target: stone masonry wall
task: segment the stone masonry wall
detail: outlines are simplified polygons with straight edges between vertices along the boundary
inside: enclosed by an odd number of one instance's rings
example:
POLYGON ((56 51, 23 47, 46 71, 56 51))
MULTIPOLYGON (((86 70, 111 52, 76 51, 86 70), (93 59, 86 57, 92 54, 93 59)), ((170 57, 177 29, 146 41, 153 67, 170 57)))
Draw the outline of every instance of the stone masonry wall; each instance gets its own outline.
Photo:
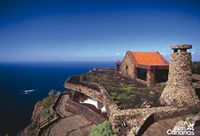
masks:
POLYGON ((128 53, 130 52, 127 52, 122 63, 121 68, 121 69, 123 76, 126 76, 130 78, 135 79, 137 76, 134 65, 131 55, 130 57, 131 54, 128 53))
POLYGON ((171 55, 169 67, 169 74, 167 84, 162 93, 161 96, 160 100, 162 104, 178 106, 195 105, 193 104, 197 103, 197 97, 194 90, 192 88, 192 70, 191 53, 189 53, 185 50, 187 50, 187 47, 182 49, 182 45, 178 45, 174 52, 171 55), (180 49, 181 51, 179 52, 176 50, 180 49))
POLYGON ((129 135, 133 136, 137 135, 137 134, 140 129, 144 124, 147 119, 151 116, 153 116, 154 120, 157 121, 161 119, 165 119, 179 116, 184 115, 188 115, 186 114, 190 113, 190 109, 186 107, 180 108, 179 108, 168 106, 164 107, 154 107, 138 109, 119 110, 117 110, 113 111, 112 115, 109 120, 111 123, 114 131, 118 133, 120 135, 129 135))
POLYGON ((155 85, 155 68, 153 67, 149 69, 147 69, 147 86, 150 87, 155 85))
POLYGON ((84 85, 79 85, 70 83, 66 83, 65 85, 65 89, 66 88, 79 92, 84 94, 102 103, 103 103, 103 96, 100 91, 99 93, 98 91, 88 87, 82 86, 84 85))

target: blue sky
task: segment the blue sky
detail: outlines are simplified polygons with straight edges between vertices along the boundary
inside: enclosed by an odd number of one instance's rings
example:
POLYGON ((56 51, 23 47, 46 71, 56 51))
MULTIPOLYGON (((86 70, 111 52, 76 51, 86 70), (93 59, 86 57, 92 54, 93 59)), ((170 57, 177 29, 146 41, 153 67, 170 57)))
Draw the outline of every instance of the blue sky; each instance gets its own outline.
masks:
POLYGON ((193 60, 200 60, 200 3, 196 0, 147 0, 129 1, 123 0, 119 1, 90 0, 92 1, 84 0, 63 1, 55 0, 37 0, 32 1, 22 0, 0 0, 0 61, 111 61, 124 58, 123 56, 127 50, 136 51, 160 51, 167 59, 171 50, 169 45, 183 43, 189 43, 193 45, 193 47, 191 51, 193 55, 193 60))

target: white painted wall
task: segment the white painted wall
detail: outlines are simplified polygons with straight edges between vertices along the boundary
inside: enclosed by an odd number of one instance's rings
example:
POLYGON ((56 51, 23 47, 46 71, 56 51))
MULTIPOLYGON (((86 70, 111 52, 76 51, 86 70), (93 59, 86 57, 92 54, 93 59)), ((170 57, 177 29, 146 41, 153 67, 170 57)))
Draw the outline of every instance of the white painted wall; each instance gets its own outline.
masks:
MULTIPOLYGON (((80 103, 84 103, 93 105, 98 109, 97 103, 99 103, 95 100, 90 98, 86 98, 88 99, 84 100, 84 102, 80 102, 80 103)), ((103 106, 101 110, 101 112, 107 112, 105 106, 103 106)))

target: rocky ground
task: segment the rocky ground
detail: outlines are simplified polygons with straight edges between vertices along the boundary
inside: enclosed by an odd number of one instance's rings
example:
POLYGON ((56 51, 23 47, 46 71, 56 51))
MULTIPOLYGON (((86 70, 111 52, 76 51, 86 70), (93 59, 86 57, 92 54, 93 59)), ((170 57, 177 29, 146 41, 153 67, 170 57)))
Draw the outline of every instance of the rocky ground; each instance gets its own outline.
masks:
MULTIPOLYGON (((56 106, 56 112, 59 114, 59 118, 54 122, 53 123, 49 123, 45 128, 40 130, 41 135, 46 136, 88 136, 93 128, 97 126, 96 125, 105 121, 106 119, 104 116, 90 109, 88 106, 82 105, 74 101, 72 101, 68 94, 64 94, 61 98, 58 99, 58 102, 56 106)), ((27 129, 28 127, 19 135, 27 136, 34 135, 36 135, 36 131, 39 129, 37 129, 32 133, 28 132, 29 130, 27 129)), ((42 111, 35 111, 39 109, 37 108, 35 108, 34 112, 34 116, 38 116, 35 114, 38 114, 42 111)))
POLYGON ((88 136, 91 131, 96 125, 81 116, 76 114, 73 114, 71 115, 59 120, 48 128, 43 134, 45 136, 88 136))
POLYGON ((91 131, 98 123, 102 123, 106 119, 102 116, 92 110, 86 106, 82 105, 71 100, 68 95, 64 95, 61 100, 60 104, 58 107, 57 111, 62 114, 63 118, 54 123, 50 126, 49 126, 47 130, 44 131, 43 135, 46 136, 66 136, 64 135, 71 136, 88 136, 91 131))
MULTIPOLYGON (((168 119, 161 120, 152 124, 146 131, 143 135, 144 136, 156 136, 154 135, 161 136, 170 136, 167 133, 168 128, 169 129, 173 130, 176 127, 181 127, 187 119, 191 119, 195 118, 196 120, 200 120, 200 114, 196 114, 198 115, 190 115, 184 116, 168 119)), ((200 126, 199 124, 194 126, 194 136, 199 136, 200 134, 200 126)))

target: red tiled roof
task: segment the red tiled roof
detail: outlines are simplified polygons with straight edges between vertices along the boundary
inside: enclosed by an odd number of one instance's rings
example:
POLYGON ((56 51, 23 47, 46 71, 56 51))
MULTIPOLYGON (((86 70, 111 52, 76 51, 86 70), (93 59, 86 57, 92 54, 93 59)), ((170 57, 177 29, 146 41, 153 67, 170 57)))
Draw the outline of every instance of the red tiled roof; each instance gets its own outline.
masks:
POLYGON ((164 65, 168 64, 159 52, 131 52, 132 55, 138 64, 145 65, 164 65))

